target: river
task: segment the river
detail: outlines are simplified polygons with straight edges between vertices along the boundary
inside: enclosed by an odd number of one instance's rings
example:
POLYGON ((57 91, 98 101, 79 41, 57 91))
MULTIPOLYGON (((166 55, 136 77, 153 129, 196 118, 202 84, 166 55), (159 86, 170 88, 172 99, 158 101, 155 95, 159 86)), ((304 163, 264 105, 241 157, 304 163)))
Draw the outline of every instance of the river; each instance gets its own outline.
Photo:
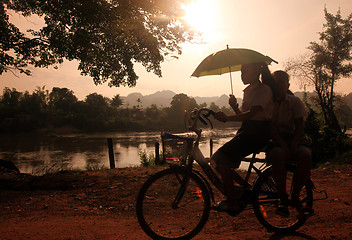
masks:
MULTIPOLYGON (((107 139, 112 137, 114 152, 115 164, 117 168, 140 166, 141 162, 139 152, 144 152, 148 154, 155 154, 155 143, 158 141, 161 147, 161 141, 160 132, 120 132, 118 133, 71 134, 49 136, 22 134, 0 135, 0 159, 9 160, 14 162, 21 172, 39 175, 50 172, 55 172, 59 170, 92 170, 105 168, 109 168, 109 157, 107 139)), ((207 158, 210 154, 210 139, 213 139, 213 149, 214 151, 233 137, 235 133, 232 127, 231 129, 216 129, 203 131, 203 136, 200 143, 200 149, 207 158)))

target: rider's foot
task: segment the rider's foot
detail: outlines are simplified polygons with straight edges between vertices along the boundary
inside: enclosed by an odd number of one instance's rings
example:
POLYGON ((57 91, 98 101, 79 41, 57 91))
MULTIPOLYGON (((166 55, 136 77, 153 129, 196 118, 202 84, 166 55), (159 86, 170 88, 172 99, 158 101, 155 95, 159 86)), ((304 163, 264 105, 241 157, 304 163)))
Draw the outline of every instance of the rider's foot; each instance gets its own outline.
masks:
POLYGON ((219 212, 225 212, 232 216, 233 216, 237 215, 240 211, 239 206, 238 204, 233 204, 231 205, 225 200, 220 202, 215 206, 215 210, 219 212))
POLYGON ((293 207, 295 207, 298 213, 298 218, 306 218, 312 216, 314 214, 314 210, 312 208, 305 206, 307 207, 303 207, 303 206, 299 199, 291 199, 291 203, 293 207))

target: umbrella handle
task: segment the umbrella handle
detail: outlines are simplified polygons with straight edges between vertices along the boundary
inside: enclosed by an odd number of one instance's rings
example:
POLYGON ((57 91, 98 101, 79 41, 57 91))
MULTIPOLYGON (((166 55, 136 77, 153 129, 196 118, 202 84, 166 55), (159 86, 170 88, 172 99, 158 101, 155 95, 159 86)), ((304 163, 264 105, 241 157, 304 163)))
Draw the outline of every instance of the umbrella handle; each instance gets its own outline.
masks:
POLYGON ((229 68, 230 72, 229 70, 230 77, 231 91, 232 96, 233 94, 233 88, 232 79, 231 70, 231 66, 229 66, 229 68))

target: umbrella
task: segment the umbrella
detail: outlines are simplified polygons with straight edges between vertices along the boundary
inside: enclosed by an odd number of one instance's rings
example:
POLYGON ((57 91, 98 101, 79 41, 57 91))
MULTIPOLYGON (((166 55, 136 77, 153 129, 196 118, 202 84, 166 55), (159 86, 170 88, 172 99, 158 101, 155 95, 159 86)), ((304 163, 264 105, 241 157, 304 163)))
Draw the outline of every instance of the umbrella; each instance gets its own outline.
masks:
POLYGON ((278 63, 278 62, 269 57, 262 54, 256 51, 250 49, 238 48, 229 48, 227 45, 227 48, 223 50, 214 53, 205 58, 198 66, 192 74, 191 76, 198 77, 212 75, 219 75, 230 72, 231 91, 233 95, 232 80, 231 72, 237 71, 241 70, 241 65, 244 64, 255 63, 260 62, 264 62, 269 65, 272 62, 278 63))

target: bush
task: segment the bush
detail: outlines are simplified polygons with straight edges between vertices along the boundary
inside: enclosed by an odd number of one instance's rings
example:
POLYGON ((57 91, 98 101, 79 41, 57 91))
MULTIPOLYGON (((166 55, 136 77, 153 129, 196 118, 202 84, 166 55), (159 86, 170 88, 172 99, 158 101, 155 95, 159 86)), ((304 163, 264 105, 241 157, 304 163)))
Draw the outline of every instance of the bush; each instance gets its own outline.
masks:
POLYGON ((352 146, 351 140, 347 134, 335 131, 326 126, 315 111, 309 108, 309 113, 305 123, 305 132, 312 140, 311 148, 313 156, 313 165, 316 166, 321 163, 329 161, 337 156, 342 155, 350 150, 352 146))
POLYGON ((147 154, 145 151, 139 150, 140 161, 142 166, 144 167, 148 167, 155 166, 156 164, 155 157, 153 153, 151 153, 147 154))

